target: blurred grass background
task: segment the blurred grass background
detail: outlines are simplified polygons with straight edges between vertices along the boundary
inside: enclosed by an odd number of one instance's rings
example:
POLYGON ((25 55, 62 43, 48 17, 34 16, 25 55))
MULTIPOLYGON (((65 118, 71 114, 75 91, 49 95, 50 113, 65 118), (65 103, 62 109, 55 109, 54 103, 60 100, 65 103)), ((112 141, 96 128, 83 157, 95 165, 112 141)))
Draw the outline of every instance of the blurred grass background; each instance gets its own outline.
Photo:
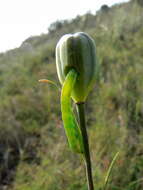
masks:
POLYGON ((109 7, 104 4, 95 16, 89 12, 82 16, 78 16, 72 20, 57 21, 49 26, 49 33, 38 36, 31 37, 24 41, 20 47, 0 54, 0 142, 0 189, 17 190, 87 190, 84 167, 80 156, 73 153, 69 150, 61 120, 60 105, 60 93, 51 85, 39 84, 38 80, 44 78, 58 82, 55 63, 55 47, 58 40, 63 34, 81 31, 86 32, 94 38, 96 44, 98 60, 100 67, 100 71, 94 89, 88 98, 86 106, 86 114, 92 159, 93 171, 95 190, 102 190, 104 180, 109 166, 115 154, 119 151, 120 153, 116 162, 109 180, 109 190, 143 190, 143 4, 142 0, 131 0, 130 2, 109 7))

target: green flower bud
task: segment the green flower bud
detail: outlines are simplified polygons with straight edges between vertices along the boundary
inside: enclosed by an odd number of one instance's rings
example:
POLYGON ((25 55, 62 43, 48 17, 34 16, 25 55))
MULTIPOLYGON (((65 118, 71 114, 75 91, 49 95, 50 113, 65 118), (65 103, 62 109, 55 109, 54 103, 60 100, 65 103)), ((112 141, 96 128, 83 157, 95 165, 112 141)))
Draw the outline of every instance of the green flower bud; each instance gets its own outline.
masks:
POLYGON ((56 63, 58 76, 61 83, 62 85, 65 80, 66 76, 71 69, 74 69, 78 74, 72 93, 72 97, 73 99, 76 103, 83 102, 84 102, 95 81, 96 66, 96 62, 95 45, 93 39, 87 35, 88 34, 81 32, 77 32, 79 33, 71 34, 67 34, 62 37, 59 41, 56 48, 56 63))

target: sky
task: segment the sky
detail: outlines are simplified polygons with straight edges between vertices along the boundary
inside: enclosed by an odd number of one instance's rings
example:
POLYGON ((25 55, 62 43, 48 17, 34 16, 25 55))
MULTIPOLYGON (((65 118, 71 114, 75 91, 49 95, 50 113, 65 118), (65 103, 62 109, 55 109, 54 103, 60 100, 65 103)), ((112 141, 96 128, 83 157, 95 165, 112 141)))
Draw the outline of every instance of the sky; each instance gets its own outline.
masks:
POLYGON ((30 36, 39 35, 43 33, 47 33, 48 26, 53 22, 57 20, 70 19, 76 17, 77 15, 81 15, 89 11, 93 13, 100 9, 103 4, 110 6, 117 3, 123 2, 127 2, 129 0, 71 0, 17 0, 0 0, 0 52, 4 52, 10 49, 12 49, 20 46, 22 42, 30 36))

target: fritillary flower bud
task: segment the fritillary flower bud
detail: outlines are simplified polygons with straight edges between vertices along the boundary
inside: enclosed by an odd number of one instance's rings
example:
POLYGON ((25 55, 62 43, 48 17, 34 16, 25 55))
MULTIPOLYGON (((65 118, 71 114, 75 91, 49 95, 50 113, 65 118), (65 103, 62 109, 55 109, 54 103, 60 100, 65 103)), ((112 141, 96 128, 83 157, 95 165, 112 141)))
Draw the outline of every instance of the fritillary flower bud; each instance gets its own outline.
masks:
POLYGON ((76 103, 85 102, 86 98, 88 95, 93 86, 95 81, 96 69, 96 56, 95 45, 93 39, 87 35, 88 34, 81 32, 77 32, 79 33, 71 34, 67 34, 62 37, 59 41, 56 47, 56 63, 58 76, 61 83, 62 84, 63 84, 68 73, 71 69, 74 69, 77 73, 78 74, 77 79, 73 88, 72 94, 72 98, 76 103))

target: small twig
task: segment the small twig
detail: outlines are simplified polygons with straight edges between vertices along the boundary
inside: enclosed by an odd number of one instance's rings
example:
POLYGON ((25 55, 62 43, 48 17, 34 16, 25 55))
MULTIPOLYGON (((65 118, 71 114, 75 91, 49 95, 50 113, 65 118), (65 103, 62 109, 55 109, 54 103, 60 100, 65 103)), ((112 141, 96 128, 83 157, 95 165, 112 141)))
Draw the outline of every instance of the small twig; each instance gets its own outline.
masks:
POLYGON ((60 91, 61 91, 60 87, 54 82, 50 80, 45 79, 42 79, 38 80, 38 82, 43 83, 48 83, 53 85, 60 91))

